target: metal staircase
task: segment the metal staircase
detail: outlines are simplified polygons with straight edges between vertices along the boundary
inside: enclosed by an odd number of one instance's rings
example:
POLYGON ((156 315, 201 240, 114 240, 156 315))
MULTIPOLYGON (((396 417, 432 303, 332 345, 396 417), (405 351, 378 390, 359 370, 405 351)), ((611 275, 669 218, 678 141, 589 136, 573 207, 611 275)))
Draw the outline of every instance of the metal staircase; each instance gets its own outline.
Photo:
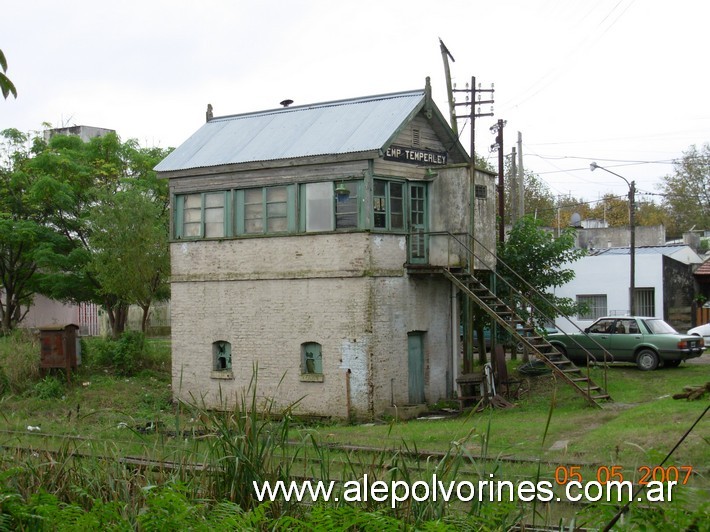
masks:
POLYGON ((520 316, 471 273, 464 271, 455 271, 450 268, 442 268, 442 273, 468 297, 487 313, 515 339, 528 347, 540 361, 549 367, 556 376, 571 386, 591 404, 601 408, 600 402, 611 400, 610 395, 590 378, 588 371, 584 372, 561 353, 542 336, 536 333, 535 329, 527 324, 520 316))
MULTIPOLYGON (((561 311, 548 301, 541 294, 481 243, 470 234, 455 234, 448 232, 429 232, 430 237, 438 236, 446 238, 449 242, 449 258, 447 266, 421 265, 408 264, 410 273, 441 273, 470 300, 487 314, 516 340, 526 346, 534 356, 550 368, 553 374, 568 384, 590 404, 600 408, 602 402, 612 400, 606 389, 606 363, 613 360, 613 356, 601 346, 597 344, 604 356, 602 364, 604 368, 604 388, 591 380, 589 367, 599 361, 587 350, 580 346, 587 354, 587 367, 583 369, 579 368, 551 344, 529 324, 507 303, 501 299, 470 271, 469 267, 474 263, 474 256, 502 285, 506 285, 518 302, 534 309, 534 303, 513 287, 496 269, 506 270, 511 277, 515 277, 531 292, 536 293, 561 315, 561 311), (484 250, 487 259, 474 254, 471 249, 473 245, 484 250), (452 262, 459 263, 455 266, 451 266, 452 262)), ((567 318, 573 326, 582 332, 577 325, 567 318)), ((537 310, 539 316, 545 314, 537 310)))

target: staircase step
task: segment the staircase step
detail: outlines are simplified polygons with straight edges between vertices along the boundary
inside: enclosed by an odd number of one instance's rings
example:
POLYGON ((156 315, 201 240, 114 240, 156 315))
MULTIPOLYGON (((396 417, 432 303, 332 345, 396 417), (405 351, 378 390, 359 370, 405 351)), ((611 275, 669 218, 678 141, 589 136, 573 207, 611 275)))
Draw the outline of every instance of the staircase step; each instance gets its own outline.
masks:
POLYGON ((500 323, 503 328, 510 331, 515 338, 519 338, 536 352, 537 356, 545 362, 554 372, 562 376, 580 393, 591 403, 599 407, 597 400, 611 400, 610 396, 600 387, 583 374, 581 369, 576 366, 542 336, 537 333, 536 329, 520 317, 503 301, 494 294, 484 283, 469 272, 463 271, 453 272, 449 269, 444 269, 443 273, 450 278, 453 283, 461 287, 463 292, 500 323))

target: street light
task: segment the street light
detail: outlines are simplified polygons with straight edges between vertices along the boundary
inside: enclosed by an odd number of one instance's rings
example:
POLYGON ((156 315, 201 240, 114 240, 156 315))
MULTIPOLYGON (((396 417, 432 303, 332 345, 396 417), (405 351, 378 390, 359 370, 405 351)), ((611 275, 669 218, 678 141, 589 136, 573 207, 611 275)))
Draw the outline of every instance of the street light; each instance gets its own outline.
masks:
POLYGON ((630 271, 629 294, 629 307, 630 315, 635 315, 635 300, 634 296, 635 288, 635 181, 630 182, 624 177, 606 168, 600 166, 595 162, 590 163, 590 170, 593 171, 598 168, 616 176, 624 180, 629 188, 629 214, 630 236, 630 271))

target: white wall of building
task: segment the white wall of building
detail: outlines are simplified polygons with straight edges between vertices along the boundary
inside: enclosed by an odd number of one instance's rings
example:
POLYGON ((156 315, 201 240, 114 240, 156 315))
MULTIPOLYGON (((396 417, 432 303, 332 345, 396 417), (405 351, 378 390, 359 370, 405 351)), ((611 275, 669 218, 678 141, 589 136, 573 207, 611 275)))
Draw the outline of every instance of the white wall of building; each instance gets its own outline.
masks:
MULTIPOLYGON (((577 273, 572 281, 554 290, 557 297, 567 297, 576 301, 578 295, 607 294, 607 315, 618 315, 629 314, 630 256, 624 255, 603 254, 596 256, 586 256, 569 266, 577 273)), ((655 316, 663 317, 663 254, 657 254, 636 254, 635 259, 635 287, 640 288, 655 288, 655 316)), ((593 320, 580 320, 573 315, 571 321, 558 318, 556 322, 557 327, 564 332, 578 332, 573 323, 582 329, 592 324, 593 320)))

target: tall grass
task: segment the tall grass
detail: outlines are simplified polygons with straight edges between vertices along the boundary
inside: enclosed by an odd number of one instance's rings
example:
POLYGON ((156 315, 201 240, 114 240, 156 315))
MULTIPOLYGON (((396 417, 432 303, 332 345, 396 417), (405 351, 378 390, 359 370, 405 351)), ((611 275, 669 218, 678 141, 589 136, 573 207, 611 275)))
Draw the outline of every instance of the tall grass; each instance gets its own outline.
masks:
POLYGON ((0 337, 0 396, 7 393, 20 394, 30 389, 39 378, 40 350, 39 338, 34 334, 25 330, 17 330, 8 335, 0 337))
MULTIPOLYGON (((234 398, 222 397, 223 409, 208 409, 200 399, 175 405, 175 439, 146 438, 144 454, 170 456, 171 464, 129 462, 123 459, 122 450, 110 442, 79 443, 79 439, 65 439, 57 451, 14 451, 4 443, 0 450, 0 531, 21 529, 74 530, 80 529, 145 530, 186 529, 199 530, 284 530, 339 529, 362 530, 403 529, 472 530, 508 530, 528 515, 520 504, 473 499, 470 503, 446 502, 442 497, 417 500, 411 497, 392 508, 391 500, 348 502, 342 497, 346 481, 369 479, 370 486, 377 480, 389 483, 402 481, 411 487, 418 482, 430 483, 434 475, 444 486, 452 482, 488 480, 491 474, 499 474, 501 461, 490 453, 495 434, 494 411, 488 411, 481 424, 474 424, 470 417, 457 420, 465 429, 441 455, 422 452, 415 441, 400 441, 390 449, 365 452, 332 448, 323 442, 317 429, 299 424, 293 413, 297 403, 278 409, 274 400, 264 400, 258 393, 258 370, 255 366, 250 384, 234 398), (252 484, 307 479, 336 481, 339 501, 303 503, 281 499, 269 502, 258 502, 252 484), (195 420, 190 431, 183 430, 185 412, 195 420)), ((658 529, 673 529, 676 523, 702 523, 708 508, 683 505, 683 501, 650 509, 632 507, 625 520, 631 527, 648 520, 658 529)), ((588 523, 603 523, 613 508, 600 506, 579 516, 588 523)), ((542 431, 539 454, 546 448, 556 404, 553 398, 542 431)), ((544 509, 534 508, 533 519, 549 524, 552 518, 544 509)), ((539 466, 534 481, 542 478, 539 466)), ((394 433, 395 422, 388 429, 394 433)))

